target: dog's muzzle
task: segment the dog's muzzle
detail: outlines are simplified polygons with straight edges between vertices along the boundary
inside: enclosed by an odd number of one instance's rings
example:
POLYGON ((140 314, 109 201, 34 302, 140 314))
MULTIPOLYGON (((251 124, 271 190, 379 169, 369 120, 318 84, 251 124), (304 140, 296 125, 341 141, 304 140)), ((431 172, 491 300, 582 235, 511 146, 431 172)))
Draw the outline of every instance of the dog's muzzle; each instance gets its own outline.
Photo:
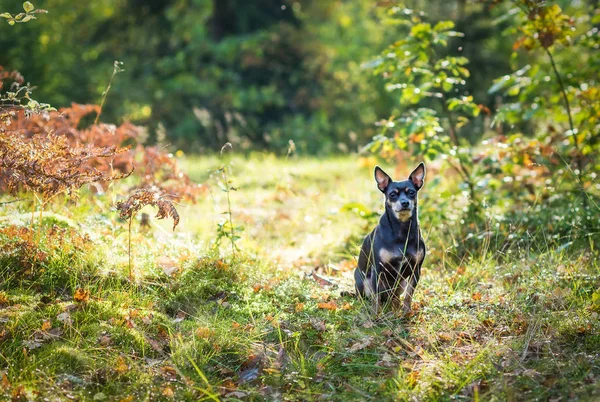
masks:
POLYGON ((412 209, 406 208, 402 208, 404 209, 396 210, 394 211, 397 217, 400 221, 405 222, 411 219, 412 215, 412 209))

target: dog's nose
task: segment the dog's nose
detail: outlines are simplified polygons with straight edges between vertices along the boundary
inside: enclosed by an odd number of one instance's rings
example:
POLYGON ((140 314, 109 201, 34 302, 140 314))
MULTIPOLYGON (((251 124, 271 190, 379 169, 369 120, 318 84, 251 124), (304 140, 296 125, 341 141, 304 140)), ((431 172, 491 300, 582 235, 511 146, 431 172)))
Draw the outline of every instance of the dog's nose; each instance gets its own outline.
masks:
POLYGON ((402 205, 403 208, 408 208, 410 204, 408 201, 402 201, 401 205, 402 205))

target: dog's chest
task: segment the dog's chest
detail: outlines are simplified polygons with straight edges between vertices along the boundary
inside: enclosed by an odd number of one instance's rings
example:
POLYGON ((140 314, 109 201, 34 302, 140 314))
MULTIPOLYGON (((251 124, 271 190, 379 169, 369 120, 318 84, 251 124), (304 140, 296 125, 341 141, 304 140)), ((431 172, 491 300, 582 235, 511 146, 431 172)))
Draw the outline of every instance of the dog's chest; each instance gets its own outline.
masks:
POLYGON ((400 246, 396 245, 394 246, 382 247, 379 251, 379 259, 382 264, 396 266, 396 267, 407 262, 414 266, 423 260, 424 256, 424 249, 413 246, 400 246))

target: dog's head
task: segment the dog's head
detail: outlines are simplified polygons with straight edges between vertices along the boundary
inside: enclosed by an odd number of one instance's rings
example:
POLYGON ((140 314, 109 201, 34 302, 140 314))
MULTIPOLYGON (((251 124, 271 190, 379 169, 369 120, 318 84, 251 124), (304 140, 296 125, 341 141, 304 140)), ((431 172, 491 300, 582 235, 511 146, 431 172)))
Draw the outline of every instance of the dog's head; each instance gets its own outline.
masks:
POLYGON ((415 207, 417 202, 417 194, 424 184, 425 172, 425 165, 421 162, 409 176, 407 180, 398 182, 394 182, 388 174, 383 171, 380 167, 376 166, 374 173, 379 190, 385 194, 385 198, 386 208, 389 208, 400 221, 405 222, 411 219, 415 207))

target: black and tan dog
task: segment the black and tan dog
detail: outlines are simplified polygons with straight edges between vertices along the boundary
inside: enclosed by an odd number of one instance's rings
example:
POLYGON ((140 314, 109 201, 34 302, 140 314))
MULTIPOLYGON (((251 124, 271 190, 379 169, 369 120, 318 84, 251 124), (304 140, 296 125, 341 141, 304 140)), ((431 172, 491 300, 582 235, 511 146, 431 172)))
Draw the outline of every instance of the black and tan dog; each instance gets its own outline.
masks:
POLYGON ((379 190, 385 194, 385 213, 381 216, 378 226, 364 239, 357 267, 354 274, 357 294, 362 297, 371 297, 375 299, 375 309, 379 312, 379 306, 391 301, 394 310, 399 307, 404 292, 403 309, 405 313, 410 312, 413 293, 419 280, 421 268, 426 253, 426 249, 420 231, 417 213, 417 193, 423 186, 425 175, 425 166, 421 162, 406 181, 394 182, 379 166, 375 167, 375 178, 379 190))

